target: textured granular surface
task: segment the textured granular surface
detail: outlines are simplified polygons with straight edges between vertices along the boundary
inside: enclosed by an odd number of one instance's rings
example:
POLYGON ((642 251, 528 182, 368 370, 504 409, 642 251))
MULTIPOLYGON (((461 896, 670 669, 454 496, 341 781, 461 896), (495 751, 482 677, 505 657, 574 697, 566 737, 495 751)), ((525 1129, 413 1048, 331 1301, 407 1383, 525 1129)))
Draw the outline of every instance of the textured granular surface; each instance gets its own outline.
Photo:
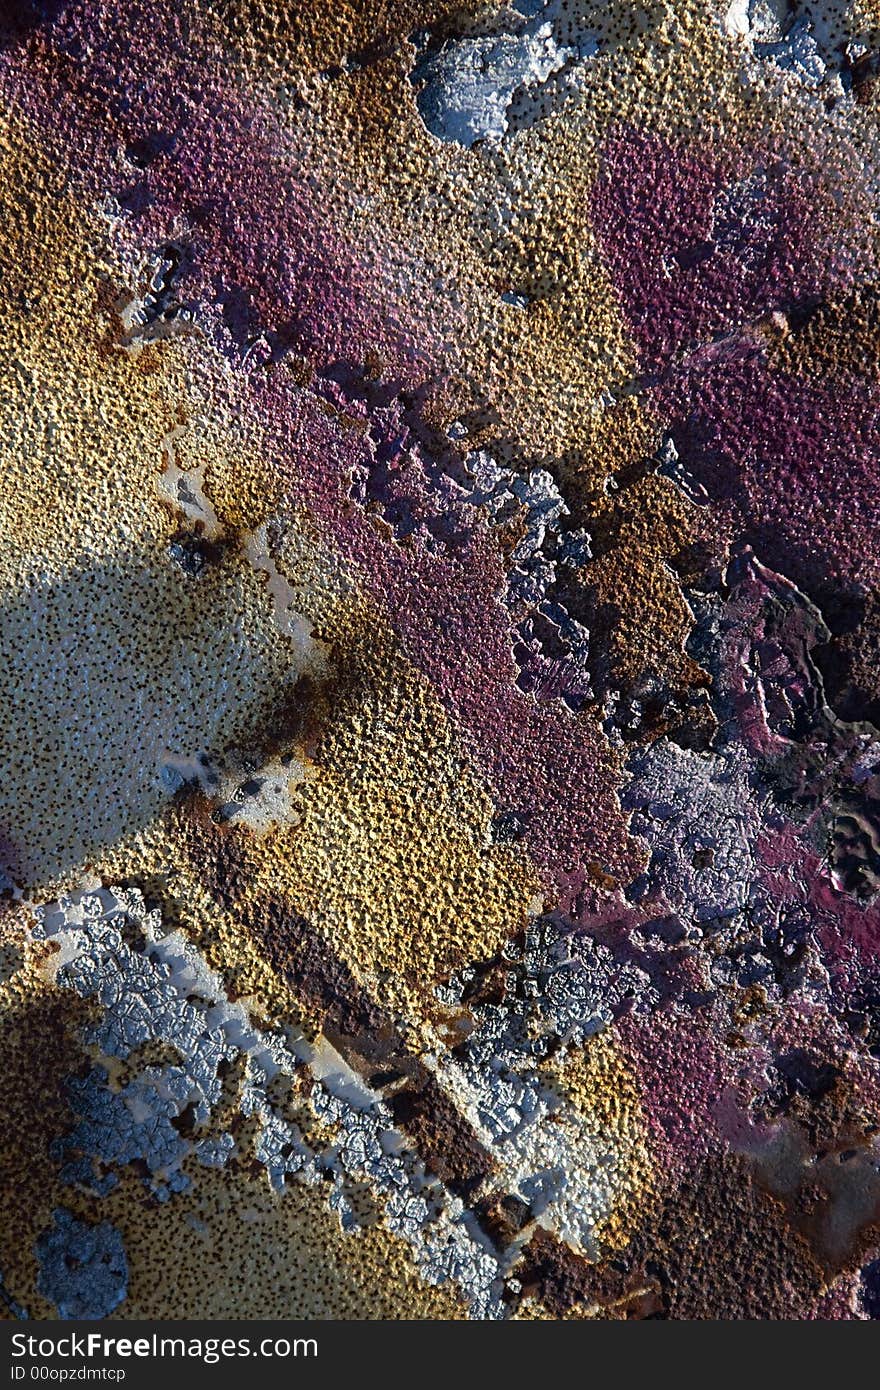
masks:
POLYGON ((880 1313, 880 8, 871 0, 510 1, 16 0, 0 6, 0 1109, 0 1314, 9 1319, 873 1319, 880 1313))

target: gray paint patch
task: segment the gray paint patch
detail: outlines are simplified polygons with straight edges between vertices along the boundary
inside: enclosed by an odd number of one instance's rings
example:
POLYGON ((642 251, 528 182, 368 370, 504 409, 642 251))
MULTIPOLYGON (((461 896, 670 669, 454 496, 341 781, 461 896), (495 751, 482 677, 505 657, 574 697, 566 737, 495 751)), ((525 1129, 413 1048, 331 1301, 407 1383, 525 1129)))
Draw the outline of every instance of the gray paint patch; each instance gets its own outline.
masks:
POLYGON ((78 1220, 64 1207, 53 1211, 54 1226, 40 1236, 35 1246, 40 1269, 37 1284, 39 1292, 56 1306, 60 1318, 67 1320, 104 1318, 123 1301, 127 1292, 128 1267, 121 1235, 113 1225, 105 1221, 93 1226, 78 1220))

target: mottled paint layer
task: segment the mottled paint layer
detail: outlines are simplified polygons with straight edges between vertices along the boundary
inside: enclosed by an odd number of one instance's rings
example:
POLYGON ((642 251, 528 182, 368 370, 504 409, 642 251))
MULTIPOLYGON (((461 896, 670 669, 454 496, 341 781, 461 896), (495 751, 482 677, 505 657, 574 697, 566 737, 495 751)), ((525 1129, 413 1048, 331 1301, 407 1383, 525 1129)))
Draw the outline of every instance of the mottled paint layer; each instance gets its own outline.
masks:
POLYGON ((880 431, 876 107, 880 20, 868 0, 787 6, 718 3, 300 4, 71 0, 5 6, 0 21, 0 344, 0 729, 5 755, 0 794, 0 1195, 9 1218, 0 1257, 0 1310, 14 1317, 724 1318, 871 1319, 880 1315, 880 555, 876 542, 880 431))

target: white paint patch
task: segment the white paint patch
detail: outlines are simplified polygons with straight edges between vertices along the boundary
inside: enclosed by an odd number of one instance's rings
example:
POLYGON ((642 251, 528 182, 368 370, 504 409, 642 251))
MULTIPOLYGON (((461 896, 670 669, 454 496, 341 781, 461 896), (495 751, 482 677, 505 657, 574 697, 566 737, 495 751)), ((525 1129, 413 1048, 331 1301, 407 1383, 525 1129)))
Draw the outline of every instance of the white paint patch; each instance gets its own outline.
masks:
POLYGON ((176 458, 176 443, 186 432, 186 426, 177 425, 163 437, 162 445, 166 463, 159 480, 159 491, 178 508, 188 520, 194 523, 201 523, 204 535, 210 540, 222 534, 222 526, 210 501, 204 493, 205 462, 188 469, 181 467, 176 458))
POLYGON ((296 658, 302 668, 320 669, 325 663, 325 646, 313 637, 311 625, 296 609, 296 594, 290 583, 279 571, 271 553, 264 524, 249 536, 245 544, 245 553, 254 569, 268 576, 268 590, 277 628, 292 644, 296 658))
POLYGON ((563 13, 556 0, 527 8, 530 14, 504 8, 497 20, 501 32, 481 35, 466 34, 447 40, 437 52, 421 57, 413 73, 420 113, 428 129, 437 137, 469 148, 479 141, 498 142, 509 132, 511 108, 525 98, 535 102, 524 122, 529 125, 547 112, 537 103, 545 86, 558 75, 561 84, 559 92, 549 93, 549 107, 555 106, 577 82, 578 64, 596 55, 599 43, 586 30, 575 44, 560 43, 555 34, 563 13))

